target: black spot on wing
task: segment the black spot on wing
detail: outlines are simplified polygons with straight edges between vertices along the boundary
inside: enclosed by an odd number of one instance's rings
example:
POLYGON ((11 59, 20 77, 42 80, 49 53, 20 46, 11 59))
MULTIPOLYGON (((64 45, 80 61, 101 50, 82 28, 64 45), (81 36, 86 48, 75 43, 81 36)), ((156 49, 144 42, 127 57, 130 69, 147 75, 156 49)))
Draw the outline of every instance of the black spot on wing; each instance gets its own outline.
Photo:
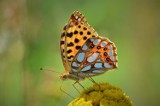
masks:
POLYGON ((61 38, 65 36, 65 35, 64 31, 61 35, 61 38))
POLYGON ((71 42, 67 44, 68 47, 73 46, 75 45, 71 42))
POLYGON ((87 30, 87 28, 85 27, 82 29, 87 30))
POLYGON ((69 34, 68 32, 66 36, 71 38, 73 35, 73 33, 71 31, 69 34))
POLYGON ((83 35, 83 33, 84 32, 80 31, 80 35, 83 35))
POLYGON ((81 47, 82 46, 76 46, 76 48, 78 51, 81 47))
POLYGON ((72 56, 68 56, 67 58, 70 59, 74 57, 75 56, 70 55, 72 56))
POLYGON ((88 38, 85 36, 82 38, 85 40, 88 38))
POLYGON ((87 35, 90 35, 92 33, 89 31, 88 30, 87 35))
POLYGON ((64 43, 64 41, 60 41, 60 45, 63 45, 64 43))
POLYGON ((77 43, 79 42, 79 39, 75 38, 74 42, 77 43))
POLYGON ((71 53, 72 51, 70 48, 67 52, 67 53, 71 53))
POLYGON ((78 34, 78 31, 76 30, 75 29, 74 34, 78 34))

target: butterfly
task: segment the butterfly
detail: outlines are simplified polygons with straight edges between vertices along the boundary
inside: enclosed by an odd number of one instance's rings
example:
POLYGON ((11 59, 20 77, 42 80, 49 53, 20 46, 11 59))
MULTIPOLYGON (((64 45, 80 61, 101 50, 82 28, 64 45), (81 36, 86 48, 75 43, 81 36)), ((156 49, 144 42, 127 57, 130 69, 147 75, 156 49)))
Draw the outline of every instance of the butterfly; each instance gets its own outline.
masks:
POLYGON ((115 44, 108 39, 100 36, 98 34, 88 23, 86 19, 83 14, 77 11, 75 11, 71 16, 67 24, 65 25, 61 34, 60 43, 61 56, 65 70, 65 71, 61 76, 60 74, 60 78, 64 80, 69 79, 76 80, 74 81, 79 81, 89 77, 96 76, 104 73, 112 69, 118 68, 117 67, 117 55, 116 48, 115 44))

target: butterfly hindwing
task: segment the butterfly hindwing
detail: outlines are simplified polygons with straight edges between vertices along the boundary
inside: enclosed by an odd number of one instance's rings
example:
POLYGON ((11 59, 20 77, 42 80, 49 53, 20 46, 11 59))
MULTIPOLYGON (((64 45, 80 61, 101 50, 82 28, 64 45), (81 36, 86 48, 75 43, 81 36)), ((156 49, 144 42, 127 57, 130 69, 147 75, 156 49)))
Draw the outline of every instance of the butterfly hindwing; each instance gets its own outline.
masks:
POLYGON ((86 76, 92 76, 96 75, 101 74, 111 69, 113 69, 117 67, 117 57, 115 45, 109 40, 105 38, 99 37, 94 37, 96 38, 92 38, 88 39, 79 51, 76 56, 71 65, 74 72, 81 72, 86 73, 86 76))

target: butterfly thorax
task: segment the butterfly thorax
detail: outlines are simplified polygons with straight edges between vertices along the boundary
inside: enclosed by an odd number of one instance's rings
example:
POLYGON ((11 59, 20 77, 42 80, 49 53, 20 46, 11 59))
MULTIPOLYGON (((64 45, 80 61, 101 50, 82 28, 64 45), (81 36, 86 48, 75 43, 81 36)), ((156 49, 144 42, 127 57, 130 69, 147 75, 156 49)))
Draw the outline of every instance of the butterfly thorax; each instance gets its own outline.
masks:
POLYGON ((85 75, 84 77, 83 73, 65 73, 59 76, 62 80, 64 80, 71 79, 76 81, 83 80, 85 79, 85 75))

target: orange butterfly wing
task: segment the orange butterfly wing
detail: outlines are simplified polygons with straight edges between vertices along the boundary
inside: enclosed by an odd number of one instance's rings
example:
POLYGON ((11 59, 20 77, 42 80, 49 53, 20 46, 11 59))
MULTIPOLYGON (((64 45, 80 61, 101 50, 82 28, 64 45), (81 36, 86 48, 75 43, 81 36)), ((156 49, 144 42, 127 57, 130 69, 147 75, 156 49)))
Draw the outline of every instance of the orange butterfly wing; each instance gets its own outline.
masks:
POLYGON ((92 37, 95 37, 99 35, 94 31, 94 30, 87 22, 85 18, 80 12, 76 11, 71 15, 71 16, 67 24, 67 25, 64 26, 61 36, 60 43, 61 55, 64 67, 65 67, 66 72, 69 72, 71 69, 71 63, 79 50, 86 41, 88 39, 92 37))

